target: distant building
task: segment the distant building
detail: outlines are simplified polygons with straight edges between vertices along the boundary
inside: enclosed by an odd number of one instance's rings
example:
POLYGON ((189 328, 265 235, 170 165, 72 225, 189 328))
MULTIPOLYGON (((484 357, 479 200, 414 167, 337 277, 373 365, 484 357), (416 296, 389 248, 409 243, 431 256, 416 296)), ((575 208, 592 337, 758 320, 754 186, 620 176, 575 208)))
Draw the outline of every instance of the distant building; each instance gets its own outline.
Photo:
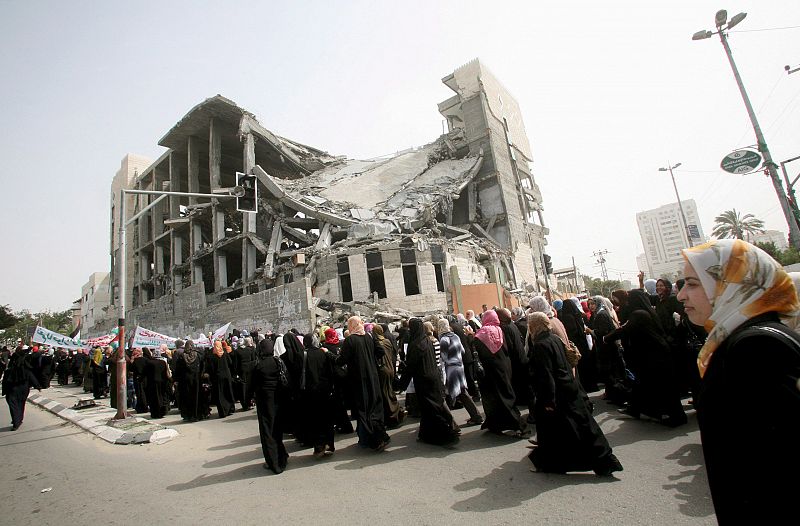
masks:
MULTIPOLYGON (((151 158, 129 153, 122 159, 120 168, 116 173, 112 181, 110 201, 111 205, 110 214, 110 260, 110 281, 113 293, 111 299, 111 304, 116 304, 118 297, 116 274, 116 268, 118 263, 119 237, 119 195, 122 188, 130 189, 135 187, 134 183, 137 177, 145 171, 152 163, 151 158)), ((131 305, 132 297, 133 268, 131 264, 126 268, 127 280, 127 305, 131 305)), ((127 216, 131 217, 136 201, 136 196, 130 194, 126 199, 127 216)), ((130 244, 134 232, 133 224, 126 229, 126 236, 130 244)))
POLYGON ((637 269, 643 271, 647 274, 649 273, 649 267, 646 256, 643 252, 636 257, 637 269))
POLYGON ((770 242, 774 243, 777 248, 781 250, 788 248, 788 239, 785 233, 775 230, 766 230, 765 232, 751 236, 749 240, 752 244, 759 243, 766 243, 770 242))
MULTIPOLYGON (((672 203, 658 208, 637 213, 636 217, 648 268, 642 268, 647 277, 657 278, 664 276, 672 278, 681 271, 683 264, 681 249, 689 247, 687 229, 684 225, 678 203, 672 203)), ((682 201, 683 209, 694 246, 705 240, 696 205, 693 199, 682 201)))
POLYGON ((81 331, 84 336, 88 336, 97 323, 105 320, 108 316, 108 309, 110 305, 109 273, 105 272, 95 272, 89 278, 86 284, 84 284, 81 290, 80 309, 80 317, 81 331))
POLYGON ((571 266, 554 270, 553 275, 557 283, 556 287, 559 292, 572 294, 575 295, 585 291, 585 285, 583 276, 577 268, 571 266))

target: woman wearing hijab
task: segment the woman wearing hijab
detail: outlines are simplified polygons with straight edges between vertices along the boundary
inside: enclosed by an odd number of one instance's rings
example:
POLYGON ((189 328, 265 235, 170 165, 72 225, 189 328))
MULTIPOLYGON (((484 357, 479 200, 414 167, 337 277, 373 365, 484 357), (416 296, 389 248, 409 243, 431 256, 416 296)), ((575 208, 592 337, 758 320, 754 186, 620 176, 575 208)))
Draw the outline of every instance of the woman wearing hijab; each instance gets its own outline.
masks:
POLYGON ((235 411, 231 369, 232 369, 232 361, 229 353, 226 353, 220 340, 214 341, 213 352, 208 356, 206 366, 207 371, 211 385, 211 401, 217 406, 219 418, 225 418, 235 411))
POLYGON ((470 416, 465 425, 479 425, 483 424, 483 418, 467 392, 468 387, 464 369, 463 358, 466 352, 459 337, 453 331, 451 327, 457 323, 442 319, 437 322, 442 355, 445 363, 446 377, 445 389, 447 394, 448 406, 453 407, 456 401, 460 401, 470 416))
POLYGON ((383 402, 384 416, 384 423, 388 429, 393 429, 400 426, 406 416, 405 412, 399 405, 394 389, 395 374, 396 374, 394 363, 394 349, 389 339, 384 336, 383 326, 375 324, 372 330, 373 338, 378 360, 378 370, 383 402))
POLYGON ((90 364, 92 381, 92 390, 94 399, 99 399, 104 397, 107 395, 108 383, 107 372, 103 352, 100 347, 96 347, 93 352, 90 364))
POLYGON ((645 292, 635 288, 628 293, 629 318, 628 322, 605 337, 606 342, 622 338, 625 351, 625 366, 634 374, 628 406, 624 412, 636 418, 643 414, 655 419, 668 426, 675 427, 688 422, 683 408, 674 370, 674 357, 656 313, 652 307, 645 292))
POLYGON ((572 297, 564 302, 559 318, 565 329, 568 339, 577 347, 581 354, 581 358, 577 365, 578 378, 584 390, 588 393, 598 391, 597 378, 597 369, 594 351, 589 345, 586 334, 585 318, 580 307, 579 299, 572 297))
POLYGON ((409 342, 406 358, 406 367, 400 382, 400 387, 403 391, 413 378, 420 414, 420 425, 418 433, 418 440, 435 445, 446 445, 455 443, 459 440, 460 430, 453 420, 452 416, 445 404, 443 393, 444 389, 441 370, 437 364, 433 345, 425 330, 424 323, 418 318, 412 318, 409 322, 409 342))
POLYGON ((201 377, 204 371, 202 359, 199 355, 192 340, 186 340, 184 347, 184 351, 177 359, 175 376, 179 378, 178 385, 181 417, 185 420, 193 422, 203 419, 205 415, 201 408, 201 398, 200 393, 201 377))
POLYGON ((257 361, 253 370, 252 377, 262 451, 265 461, 264 468, 271 470, 276 474, 282 473, 286 467, 289 457, 283 442, 283 433, 279 416, 282 408, 279 402, 279 384, 280 366, 278 362, 280 358, 274 355, 273 341, 269 337, 259 343, 257 349, 257 361))
POLYGON ((391 439, 386 432, 383 417, 383 404, 380 383, 378 376, 375 350, 372 338, 365 334, 364 325, 360 317, 353 316, 347 321, 349 333, 342 346, 340 355, 335 362, 339 365, 346 365, 357 421, 356 429, 360 446, 373 449, 377 451, 383 451, 391 439))
POLYGON ((152 358, 145 363, 146 389, 146 396, 151 416, 154 419, 159 419, 164 417, 169 409, 168 383, 167 362, 162 356, 160 348, 152 350, 152 358))
POLYGON ((313 457, 319 459, 335 451, 334 440, 334 424, 331 400, 333 392, 334 360, 332 356, 320 348, 319 338, 316 333, 309 333, 304 336, 304 365, 300 382, 299 400, 298 399, 302 433, 302 442, 307 446, 313 446, 314 450, 313 457))
POLYGON ((504 338, 497 313, 491 309, 483 314, 481 329, 477 331, 473 343, 484 370, 484 376, 479 382, 485 416, 482 428, 500 434, 507 430, 513 431, 516 437, 521 438, 529 436, 528 426, 515 405, 515 394, 511 384, 511 363, 504 347, 504 338))
POLYGON ((2 381, 2 393, 6 398, 12 420, 12 430, 17 430, 23 422, 26 401, 32 386, 41 392, 41 386, 33 371, 30 353, 30 348, 20 345, 10 357, 8 366, 4 373, 2 381))
POLYGON ((604 337, 619 328, 619 322, 610 300, 599 295, 590 299, 589 307, 593 314, 590 323, 589 331, 593 336, 595 343, 596 357, 599 379, 605 386, 604 398, 611 403, 622 405, 626 403, 629 393, 629 389, 626 384, 625 364, 620 347, 616 341, 605 341, 604 337))
POLYGON ((678 295, 691 322, 705 327, 709 335, 699 354, 697 364, 702 378, 699 396, 695 399, 708 480, 719 524, 779 524, 797 515, 797 485, 785 477, 800 473, 800 336, 779 321, 782 316, 793 317, 800 308, 796 290, 790 278, 778 263, 762 250, 741 240, 724 239, 712 241, 683 251, 685 284, 678 295))
POLYGON ((251 379, 252 371, 255 364, 256 354, 256 350, 252 336, 245 336, 242 342, 238 343, 232 355, 237 379, 237 393, 243 410, 249 410, 252 406, 252 401, 253 397, 251 379))
POLYGON ((142 414, 149 411, 147 402, 146 389, 146 377, 145 372, 146 361, 141 348, 134 348, 132 352, 132 362, 131 367, 133 375, 134 387, 136 394, 136 404, 135 409, 137 413, 142 414))
POLYGON ((559 473, 574 471, 593 471, 600 476, 608 476, 623 469, 593 417, 567 360, 563 341, 549 331, 551 320, 543 313, 534 313, 529 316, 529 335, 533 342, 531 353, 531 372, 536 392, 536 405, 535 410, 537 434, 537 446, 529 456, 537 471, 559 473))
MULTIPOLYGON (((507 309, 502 308, 495 311, 500 322, 500 327, 503 333, 505 350, 511 362, 512 378, 512 385, 515 395, 515 405, 533 407, 533 394, 528 367, 528 358, 523 339, 519 330, 512 320, 511 312, 507 309)), ((549 310, 549 305, 545 302, 545 307, 549 310)))
MULTIPOLYGON (((334 414, 334 419, 336 432, 343 434, 349 434, 354 432, 350 418, 347 411, 351 405, 347 379, 347 371, 346 366, 334 365, 334 390, 332 402, 332 410, 334 414)), ((340 345, 341 341, 335 328, 328 327, 324 333, 325 339, 321 346, 331 355, 334 364, 340 353, 340 345)))

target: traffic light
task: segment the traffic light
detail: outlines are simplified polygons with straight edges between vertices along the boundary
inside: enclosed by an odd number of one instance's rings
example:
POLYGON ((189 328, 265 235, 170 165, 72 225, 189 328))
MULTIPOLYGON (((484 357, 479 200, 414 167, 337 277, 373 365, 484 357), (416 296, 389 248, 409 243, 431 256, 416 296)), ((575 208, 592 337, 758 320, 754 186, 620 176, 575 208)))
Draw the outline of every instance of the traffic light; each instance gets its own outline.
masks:
POLYGON ((550 256, 546 254, 542 254, 542 255, 544 262, 545 268, 545 272, 548 276, 549 275, 553 273, 553 269, 552 265, 551 258, 550 256))
POLYGON ((244 196, 236 198, 236 207, 238 211, 244 212, 257 213, 257 200, 258 196, 257 185, 257 179, 255 175, 249 175, 238 172, 236 174, 236 184, 244 189, 244 196))

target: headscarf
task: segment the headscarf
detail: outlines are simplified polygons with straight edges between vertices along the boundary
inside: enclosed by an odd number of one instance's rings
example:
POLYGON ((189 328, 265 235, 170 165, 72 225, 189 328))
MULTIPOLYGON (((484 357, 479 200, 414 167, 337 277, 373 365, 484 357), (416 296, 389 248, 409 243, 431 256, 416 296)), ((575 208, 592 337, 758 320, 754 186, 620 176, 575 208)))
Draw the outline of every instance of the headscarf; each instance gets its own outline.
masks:
POLYGON ((286 350, 283 339, 283 335, 277 334, 274 343, 274 348, 273 346, 275 356, 279 357, 284 354, 286 350))
POLYGON ((411 318, 409 321, 409 342, 414 343, 425 339, 426 337, 425 331, 423 325, 423 321, 419 318, 411 318))
POLYGON ((447 320, 442 318, 438 320, 437 325, 437 331, 440 337, 446 333, 452 332, 451 327, 451 323, 447 320))
POLYGON ((371 333, 373 328, 373 325, 375 325, 371 323, 367 323, 364 325, 364 329, 365 333, 371 333))
POLYGON ((563 300, 559 299, 555 299, 553 302, 553 307, 554 307, 556 311, 561 311, 561 310, 563 306, 563 300))
POLYGON ((102 362, 103 357, 103 353, 101 349, 97 347, 93 350, 92 360, 96 366, 100 366, 102 362))
POLYGON ((497 353, 504 343, 503 335, 496 311, 490 310, 484 313, 482 321, 482 327, 475 335, 488 349, 493 354, 497 353))
POLYGON ((339 337, 337 331, 333 328, 328 328, 326 329, 324 334, 325 338, 325 343, 337 345, 339 342, 339 337))
POLYGON ((605 297, 600 295, 592 296, 592 300, 593 300, 597 307, 597 313, 604 311, 608 313, 615 327, 619 327, 619 320, 616 312, 613 305, 609 299, 605 297))
POLYGON ((197 358, 197 354, 194 343, 191 339, 187 339, 184 345, 184 351, 183 355, 184 359, 187 364, 192 364, 197 358))
POLYGON ((528 329, 530 337, 534 339, 539 334, 545 331, 550 330, 551 326, 550 320, 546 314, 542 312, 534 312, 528 316, 528 329))
POLYGON ((223 346, 221 341, 219 340, 218 340, 214 342, 213 347, 213 353, 218 357, 219 357, 223 356, 224 352, 223 346))
POLYGON ((267 338, 259 342, 256 352, 257 352, 257 357, 262 360, 270 356, 274 356, 274 346, 272 340, 267 338))
POLYGON ((306 350, 315 349, 319 349, 320 345, 319 337, 315 330, 310 333, 307 333, 303 338, 303 346, 306 350))
POLYGON ((719 239, 682 251, 684 258, 694 269, 712 306, 711 315, 704 325, 709 336, 700 351, 697 361, 701 377, 705 374, 712 355, 722 342, 738 327, 750 319, 768 312, 774 312, 785 317, 796 317, 800 308, 797 292, 791 278, 774 259, 761 249, 742 240, 719 239))
POLYGON ((244 338, 244 347, 253 347, 254 345, 253 338, 250 336, 248 336, 244 338))
POLYGON ((529 307, 534 312, 542 312, 550 318, 554 316, 553 310, 545 297, 541 296, 536 296, 530 300, 529 307))
POLYGON ((359 316, 351 316, 347 321, 348 330, 351 335, 365 335, 365 330, 363 322, 359 316))
POLYGON ((652 295, 656 295, 656 290, 657 280, 652 278, 651 278, 644 281, 644 287, 648 294, 652 295))
MULTIPOLYGON (((797 332, 800 327, 800 311, 794 315, 788 315, 782 317, 782 322, 797 332)), ((792 280, 799 295, 800 295, 800 272, 791 272, 787 274, 792 280)))
POLYGON ((231 347, 234 349, 238 349, 239 343, 239 339, 237 336, 233 336, 231 339, 231 347))

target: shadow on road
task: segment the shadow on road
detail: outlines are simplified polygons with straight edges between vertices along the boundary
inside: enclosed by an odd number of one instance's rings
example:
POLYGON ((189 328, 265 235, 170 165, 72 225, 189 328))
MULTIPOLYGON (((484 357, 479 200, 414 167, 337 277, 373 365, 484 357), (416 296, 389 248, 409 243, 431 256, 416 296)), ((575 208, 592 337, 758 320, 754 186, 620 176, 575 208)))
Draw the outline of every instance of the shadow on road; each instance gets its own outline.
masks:
POLYGON ((668 476, 675 483, 662 485, 665 490, 675 490, 677 499, 682 503, 678 506, 682 514, 692 517, 707 517, 714 513, 713 504, 710 497, 701 444, 686 444, 665 458, 671 460, 676 460, 679 465, 687 468, 677 474, 668 476))
POLYGON ((529 501, 548 491, 570 485, 587 484, 608 484, 619 480, 613 477, 599 477, 592 473, 573 473, 564 475, 530 472, 532 464, 526 457, 519 461, 507 461, 486 475, 454 486, 456 491, 482 490, 477 495, 455 503, 451 507, 454 511, 465 512, 486 512, 517 507, 524 502, 529 501))

